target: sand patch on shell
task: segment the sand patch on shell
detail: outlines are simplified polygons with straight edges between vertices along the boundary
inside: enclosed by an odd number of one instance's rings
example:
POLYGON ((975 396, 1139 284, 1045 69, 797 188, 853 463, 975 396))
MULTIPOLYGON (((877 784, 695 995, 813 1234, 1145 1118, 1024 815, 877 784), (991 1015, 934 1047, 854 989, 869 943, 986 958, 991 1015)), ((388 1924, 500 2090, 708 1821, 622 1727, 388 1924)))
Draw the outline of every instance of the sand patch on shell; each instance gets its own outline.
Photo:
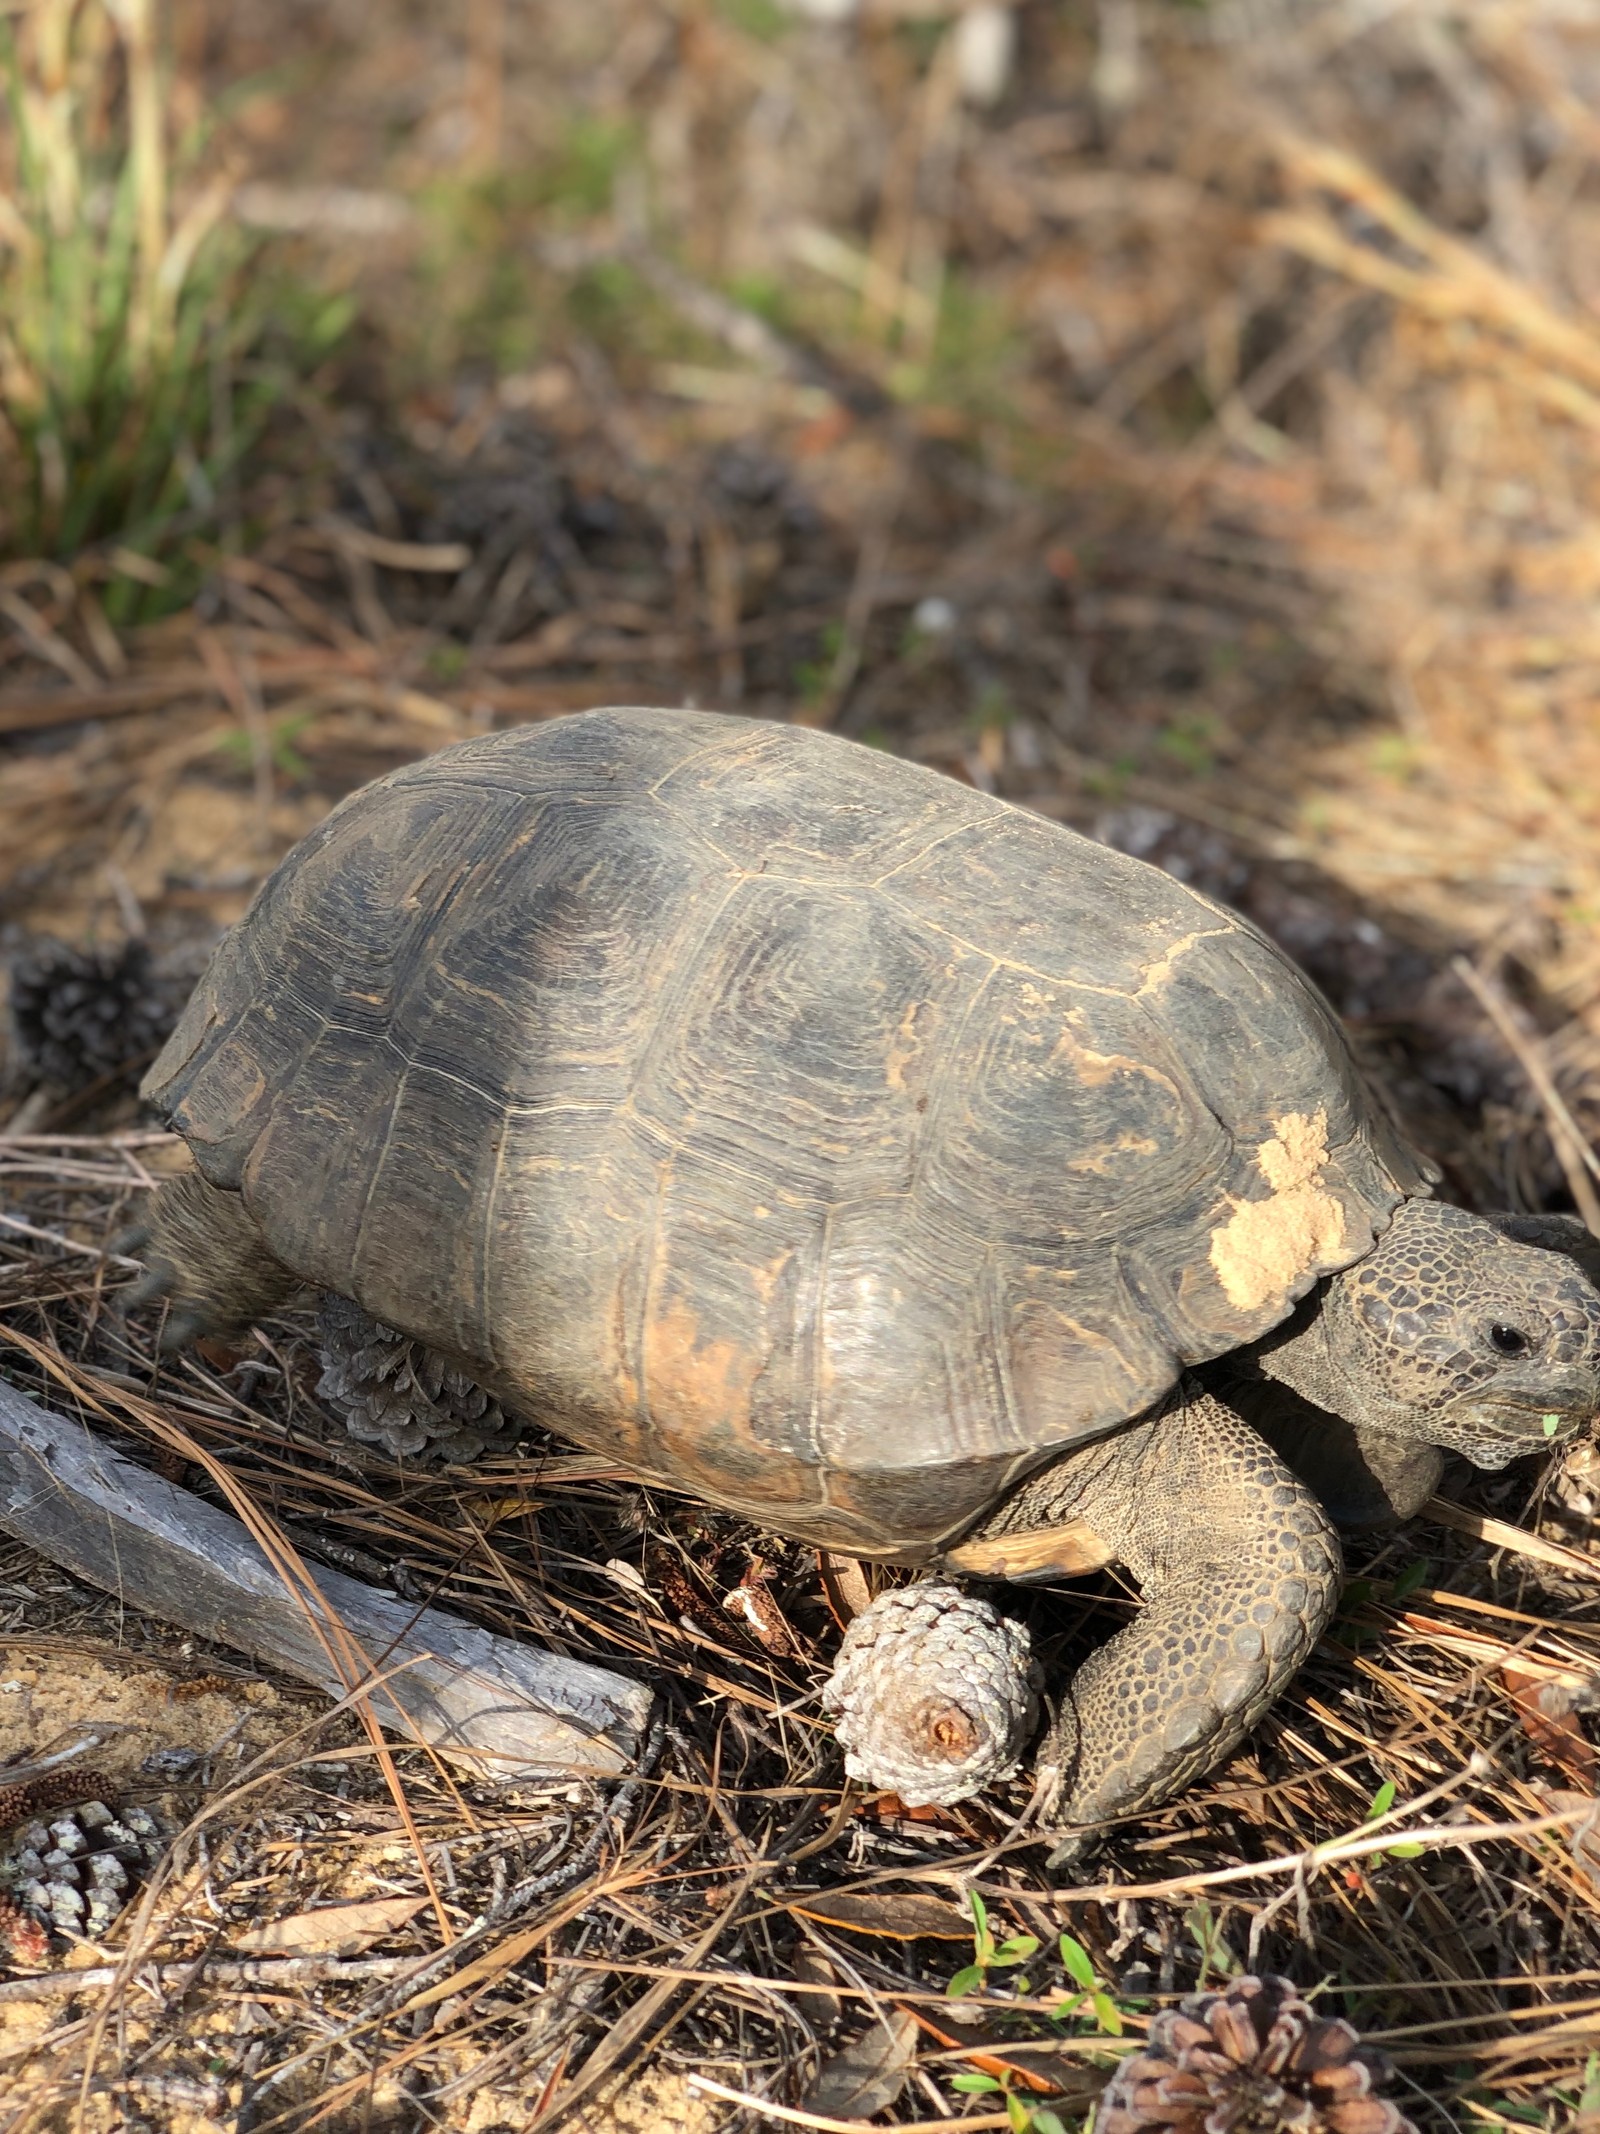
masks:
POLYGON ((1235 1202, 1229 1220, 1213 1231, 1209 1258, 1231 1303, 1243 1311, 1255 1312, 1274 1300, 1287 1300, 1308 1272, 1324 1269, 1335 1261, 1344 1241, 1345 1219, 1343 1205, 1325 1190, 1320 1174, 1328 1161, 1326 1113, 1320 1107, 1312 1117, 1293 1112, 1275 1121, 1276 1133, 1257 1150, 1257 1162, 1272 1192, 1264 1200, 1235 1202))

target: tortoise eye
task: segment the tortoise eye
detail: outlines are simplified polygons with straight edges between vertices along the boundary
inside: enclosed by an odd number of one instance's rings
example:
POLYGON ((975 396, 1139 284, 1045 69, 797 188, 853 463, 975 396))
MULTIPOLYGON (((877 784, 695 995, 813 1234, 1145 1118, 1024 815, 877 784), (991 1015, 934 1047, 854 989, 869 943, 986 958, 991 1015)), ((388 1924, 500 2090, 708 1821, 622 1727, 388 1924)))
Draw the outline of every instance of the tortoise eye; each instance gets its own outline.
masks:
POLYGON ((1491 1344, 1501 1354, 1508 1357, 1516 1357, 1526 1354, 1531 1345, 1529 1338, 1524 1332, 1513 1326, 1494 1322, 1488 1329, 1491 1344))

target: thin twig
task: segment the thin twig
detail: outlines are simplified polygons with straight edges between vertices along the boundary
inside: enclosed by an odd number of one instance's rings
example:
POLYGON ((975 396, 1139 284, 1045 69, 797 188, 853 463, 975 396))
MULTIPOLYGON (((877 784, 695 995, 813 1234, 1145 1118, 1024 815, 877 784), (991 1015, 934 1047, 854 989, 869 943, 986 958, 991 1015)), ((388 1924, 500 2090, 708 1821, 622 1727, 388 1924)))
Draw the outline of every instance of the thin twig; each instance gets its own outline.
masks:
POLYGON ((20 1218, 0 1213, 0 1226, 39 1241, 51 1244, 64 1251, 143 1273, 143 1262, 109 1251, 102 1247, 83 1244, 53 1231, 31 1224, 20 1218))
POLYGON ((11 1148, 38 1149, 61 1148, 84 1148, 117 1151, 178 1144, 182 1137, 165 1129, 133 1132, 103 1135, 89 1134, 42 1133, 0 1134, 0 1150, 11 1148))
POLYGON ((1468 1849, 1484 1843, 1517 1840, 1575 1826, 1594 1812, 1594 1802, 1586 1800, 1582 1807, 1513 1822, 1392 1829, 1377 1837, 1365 1836, 1331 1841, 1296 1854, 1153 1883, 1122 1883, 1060 1890, 1057 1894, 1061 1903, 1103 1903, 1121 1899, 1170 1897, 1287 1874, 1294 1875, 1384 1853, 1399 1842, 1425 1849, 1468 1849))
POLYGON ((203 1976, 209 1986, 282 1987, 390 1978, 415 1966, 414 1955, 343 1960, 330 1957, 306 1956, 282 1959, 217 1961, 208 1956, 197 1961, 141 1966, 125 1977, 121 1966, 109 1965, 42 1974, 0 1982, 0 2005, 73 1996, 86 1991, 130 1984, 158 1995, 185 1993, 203 1976))
POLYGON ((1434 1496, 1423 1506, 1420 1516, 1498 1548, 1567 1572, 1600 1581, 1600 1562, 1562 1545, 1545 1540, 1522 1529, 1434 1496))
MULTIPOLYGON (((704 2075, 691 2074, 685 2083, 688 2089, 741 2107, 763 2117, 829 2134, 879 2134, 872 2121, 858 2119, 838 2119, 787 2106, 726 2086, 704 2075)), ((1007 2111, 950 2119, 901 2123, 895 2134, 968 2134, 968 2130, 1008 2128, 1013 2124, 1007 2111)))

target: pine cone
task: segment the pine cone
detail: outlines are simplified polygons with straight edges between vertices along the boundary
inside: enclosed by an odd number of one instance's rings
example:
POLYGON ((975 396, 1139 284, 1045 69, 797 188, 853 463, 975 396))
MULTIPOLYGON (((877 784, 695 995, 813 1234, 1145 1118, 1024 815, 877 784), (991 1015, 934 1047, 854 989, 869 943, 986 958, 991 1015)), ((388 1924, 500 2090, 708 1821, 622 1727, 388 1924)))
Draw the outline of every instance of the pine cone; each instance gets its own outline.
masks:
POLYGON ((1283 1978, 1242 1976, 1221 1992, 1194 1995, 1152 2019, 1147 2050, 1122 2062, 1099 2102, 1093 2134, 1135 2134, 1154 2127, 1175 2134, 1416 2134, 1415 2125, 1375 2092, 1391 2075, 1389 2064, 1378 2051, 1360 2044, 1356 2031, 1343 2020, 1319 2016, 1283 1978))
POLYGON ((338 1411, 352 1438, 381 1445, 396 1458, 424 1456, 461 1462, 477 1458, 490 1444, 510 1444, 522 1433, 521 1419, 507 1416, 498 1401, 436 1351, 375 1319, 352 1301, 327 1293, 321 1302, 319 1357, 323 1367, 316 1391, 338 1411))
MULTIPOLYGON (((60 1807, 69 1807, 98 1798, 108 1787, 104 1773, 88 1768, 74 1770, 69 1768, 44 1774, 31 1780, 11 1785, 0 1785, 0 1831, 13 1826, 24 1819, 60 1807)), ((5 1771, 0 1768, 0 1781, 5 1778, 5 1771)))
POLYGON ((122 1911, 131 1892, 163 1850, 166 1833, 158 1819, 147 1809, 130 1807, 119 1818, 101 1801, 86 1801, 73 1812, 47 1824, 42 1819, 23 1828, 10 1851, 0 1858, 0 1892, 13 1924, 12 1947, 29 1940, 27 1921, 74 1936, 101 1939, 122 1911))
POLYGON ((116 949, 82 950, 43 934, 24 942, 11 960, 10 1012, 19 1059, 39 1080, 71 1092, 138 1064, 157 1052, 174 1025, 180 1004, 175 988, 157 975, 148 945, 133 939, 116 949))
POLYGON ((908 1807, 955 1804, 1011 1773, 1037 1721, 1039 1678, 1026 1631, 980 1598, 941 1581, 928 1581, 881 1595, 850 1624, 824 1692, 824 1706, 835 1712, 848 1775, 876 1788, 893 1790, 908 1807))

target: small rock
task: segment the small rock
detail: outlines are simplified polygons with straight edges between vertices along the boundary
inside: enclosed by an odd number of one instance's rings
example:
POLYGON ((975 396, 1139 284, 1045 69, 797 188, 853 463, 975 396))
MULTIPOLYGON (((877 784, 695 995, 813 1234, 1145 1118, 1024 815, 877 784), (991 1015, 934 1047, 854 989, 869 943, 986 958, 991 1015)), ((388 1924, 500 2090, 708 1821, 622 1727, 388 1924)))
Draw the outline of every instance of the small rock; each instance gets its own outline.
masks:
POLYGON ((154 1752, 142 1761, 141 1770, 154 1779, 168 1783, 181 1783, 191 1778, 201 1765, 202 1757, 197 1750, 187 1747, 171 1747, 154 1752))

